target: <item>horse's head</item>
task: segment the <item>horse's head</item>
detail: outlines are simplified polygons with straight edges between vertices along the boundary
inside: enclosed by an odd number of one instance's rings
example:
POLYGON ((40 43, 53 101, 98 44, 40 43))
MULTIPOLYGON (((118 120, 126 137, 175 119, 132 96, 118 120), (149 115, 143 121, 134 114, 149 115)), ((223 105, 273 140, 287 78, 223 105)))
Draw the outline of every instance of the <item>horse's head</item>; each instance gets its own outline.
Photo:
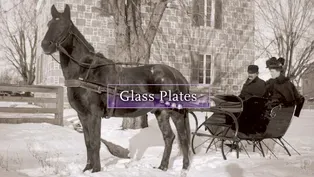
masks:
POLYGON ((65 8, 63 13, 58 12, 55 6, 53 5, 52 4, 51 11, 52 18, 48 23, 48 29, 43 40, 42 41, 41 46, 45 54, 51 54, 57 51, 57 45, 61 45, 69 37, 72 24, 72 22, 70 16, 70 8, 68 4, 66 4, 65 8))

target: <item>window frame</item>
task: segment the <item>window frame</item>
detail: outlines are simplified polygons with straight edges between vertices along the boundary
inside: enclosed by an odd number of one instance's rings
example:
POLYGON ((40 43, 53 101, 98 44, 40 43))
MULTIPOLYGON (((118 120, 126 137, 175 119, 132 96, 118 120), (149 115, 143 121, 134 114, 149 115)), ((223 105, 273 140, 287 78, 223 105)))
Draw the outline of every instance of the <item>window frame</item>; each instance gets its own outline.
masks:
MULTIPOLYGON (((204 3, 204 9, 203 24, 198 23, 198 19, 196 23, 194 17, 195 15, 199 16, 196 18, 200 18, 201 14, 202 15, 199 10, 199 8, 197 12, 194 11, 195 7, 193 7, 197 5, 197 2, 201 2, 199 0, 195 0, 193 1, 192 14, 192 26, 196 27, 205 28, 217 29, 221 30, 223 28, 222 25, 223 17, 222 6, 221 9, 221 14, 219 14, 222 17, 216 19, 217 16, 216 11, 216 1, 218 0, 202 0, 204 3), (210 23, 208 26, 207 21, 207 13, 208 15, 207 7, 208 1, 211 1, 210 19, 210 23), (216 20, 220 20, 220 26, 216 26, 216 20)), ((223 5, 223 0, 220 0, 221 6, 223 5)))
POLYGON ((202 54, 203 62, 203 69, 202 67, 203 73, 203 82, 199 84, 212 84, 213 82, 213 71, 214 69, 213 64, 213 60, 212 55, 208 54, 204 54, 203 56, 202 54), (210 82, 208 83, 206 83, 206 80, 208 76, 207 75, 207 71, 210 70, 210 74, 209 79, 210 77, 210 82), (208 56, 210 57, 210 68, 207 68, 208 56))
POLYGON ((55 85, 59 85, 59 76, 53 76, 53 84, 55 85))
POLYGON ((209 54, 198 54, 201 58, 201 61, 199 61, 200 58, 198 58, 197 64, 195 69, 197 69, 197 77, 195 78, 198 85, 199 84, 213 84, 214 78, 214 62, 213 55, 209 54), (209 74, 210 82, 208 83, 206 82, 206 78, 208 78, 207 73, 208 69, 210 72, 210 76, 209 74), (210 57, 210 68, 208 68, 206 67, 208 62, 208 57, 210 57), (200 78, 202 77, 202 82, 200 82, 200 78), (202 66, 198 66, 201 64, 202 64, 202 66))

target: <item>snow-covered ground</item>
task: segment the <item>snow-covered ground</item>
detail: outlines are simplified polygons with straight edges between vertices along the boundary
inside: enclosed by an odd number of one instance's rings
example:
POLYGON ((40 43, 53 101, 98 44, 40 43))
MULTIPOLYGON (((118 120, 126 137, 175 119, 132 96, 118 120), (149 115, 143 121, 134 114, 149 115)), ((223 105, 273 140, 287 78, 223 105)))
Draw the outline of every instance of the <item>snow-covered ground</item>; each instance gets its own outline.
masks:
MULTIPOLYGON (((28 176, 37 177, 51 177, 55 176, 70 177, 119 177, 135 176, 146 177, 158 177, 163 176, 167 177, 180 176, 182 165, 182 156, 179 152, 177 141, 175 140, 171 156, 169 168, 166 172, 155 169, 153 167, 159 166, 164 147, 162 137, 156 121, 152 115, 149 115, 149 127, 141 130, 121 130, 121 118, 102 119, 102 138, 110 141, 130 149, 132 157, 131 159, 120 159, 115 157, 110 154, 103 144, 101 148, 101 158, 102 168, 101 172, 95 173, 88 172, 82 173, 86 160, 86 153, 83 134, 77 132, 71 128, 70 122, 77 120, 75 111, 69 109, 65 111, 65 126, 63 127, 47 124, 0 124, 0 177, 24 177, 28 176)), ((313 137, 314 131, 313 111, 309 110, 304 110, 299 118, 294 118, 292 124, 284 138, 297 149, 301 154, 301 156, 290 150, 293 156, 289 157, 281 147, 276 145, 275 150, 278 160, 269 154, 264 158, 257 152, 249 152, 250 158, 243 152, 240 153, 240 158, 238 159, 234 156, 229 157, 225 162, 222 157, 220 151, 212 150, 205 154, 206 147, 192 157, 190 169, 186 172, 185 176, 189 176, 206 177, 210 176, 217 177, 314 177, 314 141, 313 137)), ((200 122, 204 120, 204 113, 197 113, 200 122)), ((192 117, 190 122, 192 130, 194 130, 194 120, 192 117)))

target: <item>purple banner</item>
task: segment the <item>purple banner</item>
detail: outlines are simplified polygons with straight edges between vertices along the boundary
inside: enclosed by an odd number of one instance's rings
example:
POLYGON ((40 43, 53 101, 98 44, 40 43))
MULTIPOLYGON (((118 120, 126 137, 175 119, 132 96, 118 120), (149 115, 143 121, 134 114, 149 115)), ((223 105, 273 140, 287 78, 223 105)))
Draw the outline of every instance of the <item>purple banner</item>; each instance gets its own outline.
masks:
POLYGON ((210 108, 210 90, 208 84, 193 84, 185 85, 181 84, 181 86, 189 86, 191 90, 205 90, 198 93, 197 92, 189 91, 192 93, 183 93, 178 91, 174 91, 180 84, 171 85, 155 84, 147 84, 143 85, 137 84, 119 84, 115 85, 108 85, 107 89, 112 91, 107 93, 107 100, 108 108, 174 108, 178 109, 187 108, 210 108), (140 87, 148 90, 150 91, 141 91, 140 87), (117 90, 115 96, 113 91, 116 87, 117 90))

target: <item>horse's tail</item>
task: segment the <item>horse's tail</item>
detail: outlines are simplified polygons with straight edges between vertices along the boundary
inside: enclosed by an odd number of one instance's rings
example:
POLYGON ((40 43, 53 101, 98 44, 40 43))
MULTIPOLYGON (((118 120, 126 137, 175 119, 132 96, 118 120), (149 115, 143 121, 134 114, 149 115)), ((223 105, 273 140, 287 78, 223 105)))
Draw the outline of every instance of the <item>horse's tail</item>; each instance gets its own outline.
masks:
POLYGON ((120 158, 130 159, 129 154, 130 153, 129 150, 122 147, 106 140, 101 138, 101 142, 105 144, 109 152, 113 155, 120 158))

